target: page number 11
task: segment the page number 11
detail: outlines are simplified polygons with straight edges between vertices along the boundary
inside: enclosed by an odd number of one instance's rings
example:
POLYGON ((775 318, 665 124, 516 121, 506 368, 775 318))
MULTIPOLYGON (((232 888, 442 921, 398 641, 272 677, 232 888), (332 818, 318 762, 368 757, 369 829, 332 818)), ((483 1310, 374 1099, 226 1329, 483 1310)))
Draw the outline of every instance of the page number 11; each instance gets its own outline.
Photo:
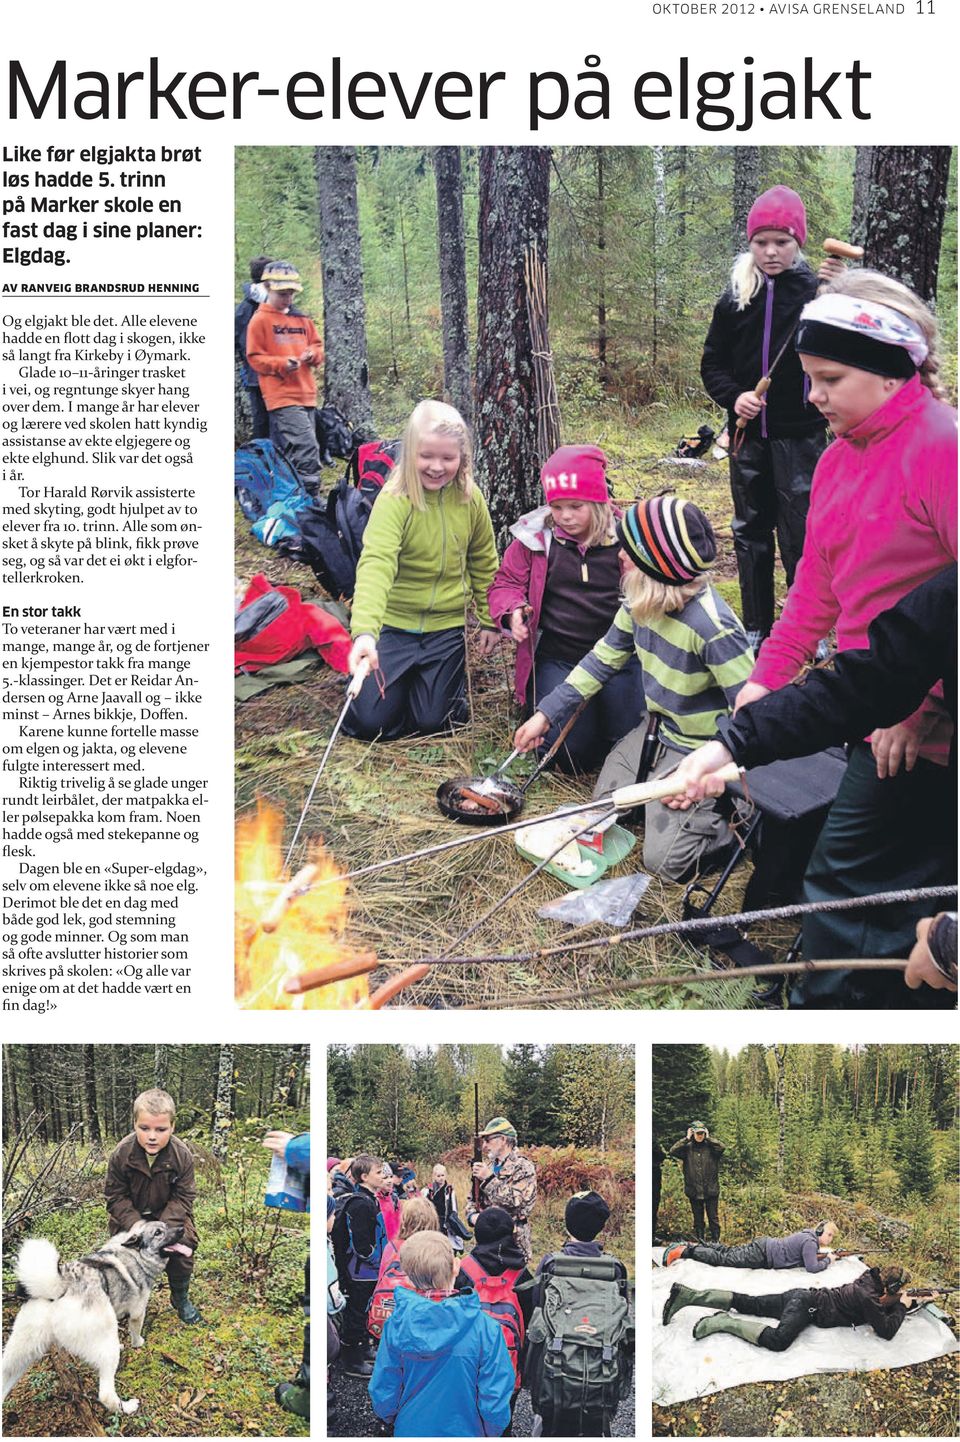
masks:
POLYGON ((918 15, 929 14, 931 15, 935 13, 934 8, 934 0, 916 0, 917 10, 918 15))

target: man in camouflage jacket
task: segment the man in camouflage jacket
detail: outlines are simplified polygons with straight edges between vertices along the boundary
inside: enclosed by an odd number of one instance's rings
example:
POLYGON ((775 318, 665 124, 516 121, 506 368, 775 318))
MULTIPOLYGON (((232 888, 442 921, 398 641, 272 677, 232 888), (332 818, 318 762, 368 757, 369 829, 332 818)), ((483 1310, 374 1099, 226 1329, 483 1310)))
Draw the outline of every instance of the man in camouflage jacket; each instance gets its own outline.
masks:
POLYGON ((529 1218, 537 1196, 537 1183, 535 1165, 517 1149, 517 1131, 505 1117, 494 1117, 480 1134, 485 1160, 473 1164, 473 1175, 480 1183, 478 1204, 471 1203, 467 1209, 467 1221, 472 1227, 480 1211, 494 1205, 507 1211, 514 1220, 517 1241, 528 1262, 532 1259, 532 1243, 529 1218))

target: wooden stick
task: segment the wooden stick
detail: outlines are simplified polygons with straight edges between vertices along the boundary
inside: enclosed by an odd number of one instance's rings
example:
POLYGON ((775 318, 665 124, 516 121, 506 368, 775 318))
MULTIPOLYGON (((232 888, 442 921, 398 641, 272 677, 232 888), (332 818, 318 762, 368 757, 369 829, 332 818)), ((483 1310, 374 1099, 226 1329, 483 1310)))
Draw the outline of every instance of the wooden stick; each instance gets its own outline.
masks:
POLYGON ((284 984, 284 991, 289 994, 300 994, 313 989, 368 974, 376 970, 379 963, 375 953, 371 951, 366 951, 290 977, 284 984))
MULTIPOLYGON (((647 802, 672 796, 682 795, 686 788, 685 784, 675 773, 649 782, 620 788, 612 792, 611 802, 617 810, 626 810, 647 802)), ((730 763, 711 774, 726 783, 737 782, 741 776, 741 769, 734 763, 730 763)))
POLYGON ((263 933, 272 934, 278 929, 286 912, 297 898, 309 891, 317 876, 319 868, 314 863, 309 863, 298 871, 295 875, 282 889, 260 922, 263 933))

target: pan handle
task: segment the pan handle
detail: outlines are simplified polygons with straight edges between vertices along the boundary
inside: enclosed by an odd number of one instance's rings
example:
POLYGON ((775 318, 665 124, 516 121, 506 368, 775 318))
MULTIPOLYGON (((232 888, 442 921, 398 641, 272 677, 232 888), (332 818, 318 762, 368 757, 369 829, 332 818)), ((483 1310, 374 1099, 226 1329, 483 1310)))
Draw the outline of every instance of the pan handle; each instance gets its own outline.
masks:
POLYGON ((556 739, 530 776, 518 787, 520 794, 524 795, 529 787, 540 775, 546 766, 553 758, 568 735, 584 711, 591 698, 587 697, 581 701, 562 728, 556 739))

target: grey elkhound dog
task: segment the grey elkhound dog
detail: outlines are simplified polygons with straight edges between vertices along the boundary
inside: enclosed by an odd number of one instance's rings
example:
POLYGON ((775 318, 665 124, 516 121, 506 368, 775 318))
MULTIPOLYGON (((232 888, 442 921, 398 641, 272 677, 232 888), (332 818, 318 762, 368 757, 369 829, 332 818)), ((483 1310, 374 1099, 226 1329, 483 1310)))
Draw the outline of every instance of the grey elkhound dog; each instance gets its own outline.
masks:
POLYGON ((128 1319, 130 1343, 134 1348, 144 1345, 142 1327, 152 1288, 184 1234, 184 1227, 159 1221, 140 1221, 129 1231, 116 1234, 101 1248, 73 1262, 62 1263, 54 1245, 45 1239, 27 1239, 21 1246, 16 1266, 19 1283, 31 1298, 19 1310, 2 1359, 3 1391, 4 1399, 26 1370, 55 1343, 98 1370, 100 1400, 108 1411, 133 1413, 139 1405, 138 1398, 122 1401, 116 1393, 115 1376, 120 1358, 119 1322, 128 1319))

